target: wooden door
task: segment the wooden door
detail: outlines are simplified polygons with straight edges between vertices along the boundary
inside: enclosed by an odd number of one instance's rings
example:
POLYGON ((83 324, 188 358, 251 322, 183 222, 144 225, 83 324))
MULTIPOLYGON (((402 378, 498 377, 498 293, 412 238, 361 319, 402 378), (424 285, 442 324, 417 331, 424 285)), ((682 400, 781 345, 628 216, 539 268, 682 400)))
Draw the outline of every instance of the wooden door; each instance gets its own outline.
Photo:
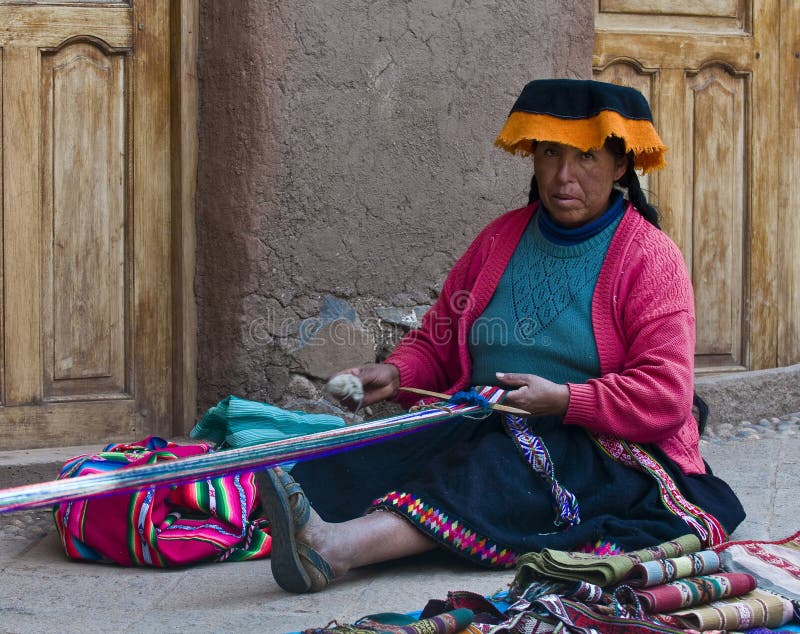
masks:
POLYGON ((121 2, 83 1, 80 5, 41 1, 28 3, 0 1, 0 56, 2 135, 2 299, 0 449, 78 444, 112 440, 130 440, 147 433, 172 434, 172 314, 170 134, 169 3, 156 0, 121 2))
POLYGON ((775 368, 785 350, 778 341, 780 297, 789 297, 779 286, 779 271, 788 264, 781 261, 779 226, 793 220, 779 207, 789 164, 797 168, 797 124, 780 101, 786 74, 797 76, 799 69, 785 49, 789 46, 788 25, 781 26, 781 13, 795 0, 766 0, 597 0, 594 70, 596 78, 638 87, 650 101, 658 129, 669 148, 667 168, 646 180, 652 200, 661 210, 663 227, 682 249, 694 283, 697 318, 697 369, 702 371, 775 368))

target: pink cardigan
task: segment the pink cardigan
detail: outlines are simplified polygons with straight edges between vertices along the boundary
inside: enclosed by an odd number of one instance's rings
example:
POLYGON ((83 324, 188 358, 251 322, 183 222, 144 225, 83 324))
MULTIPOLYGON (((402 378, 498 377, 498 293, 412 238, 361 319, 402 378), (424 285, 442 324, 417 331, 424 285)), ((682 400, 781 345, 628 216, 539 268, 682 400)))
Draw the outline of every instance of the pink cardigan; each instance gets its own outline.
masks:
MULTIPOLYGON (((580 384, 569 383, 570 400, 563 424, 579 425, 591 431, 641 443, 655 443, 687 474, 706 473, 700 453, 698 426, 692 414, 695 325, 692 286, 681 254, 676 245, 629 205, 613 238, 598 278, 592 301, 592 321, 602 376, 580 384)), ((488 224, 453 267, 434 306, 426 313, 421 326, 404 337, 386 361, 399 368, 401 385, 451 393, 467 388, 471 378, 471 360, 467 343, 472 324, 486 308, 529 220, 536 211, 537 203, 507 213, 488 224)), ((413 395, 401 393, 397 400, 407 406, 417 400, 413 395)))

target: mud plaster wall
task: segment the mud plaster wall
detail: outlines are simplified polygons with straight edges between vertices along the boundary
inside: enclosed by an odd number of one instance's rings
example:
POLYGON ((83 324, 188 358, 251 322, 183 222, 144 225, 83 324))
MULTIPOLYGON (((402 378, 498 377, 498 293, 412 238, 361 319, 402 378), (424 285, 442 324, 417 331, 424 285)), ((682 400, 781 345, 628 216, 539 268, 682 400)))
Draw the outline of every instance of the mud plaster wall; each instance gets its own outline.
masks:
POLYGON ((382 358, 434 300, 450 266, 483 225, 507 209, 525 204, 531 164, 494 148, 492 143, 521 87, 532 78, 589 76, 593 39, 593 3, 586 0, 315 0, 240 0, 225 2, 201 1, 199 72, 200 89, 197 264, 199 413, 229 394, 285 405, 318 399, 321 380, 337 369, 382 358))

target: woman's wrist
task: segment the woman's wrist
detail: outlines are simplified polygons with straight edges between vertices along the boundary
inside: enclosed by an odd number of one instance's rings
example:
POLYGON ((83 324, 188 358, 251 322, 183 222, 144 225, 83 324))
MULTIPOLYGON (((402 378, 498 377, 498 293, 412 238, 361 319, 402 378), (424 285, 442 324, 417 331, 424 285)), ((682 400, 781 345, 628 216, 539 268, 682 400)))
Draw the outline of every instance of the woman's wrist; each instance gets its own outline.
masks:
POLYGON ((568 410, 570 399, 570 391, 568 385, 564 384, 554 384, 553 405, 553 413, 560 416, 564 416, 568 410))

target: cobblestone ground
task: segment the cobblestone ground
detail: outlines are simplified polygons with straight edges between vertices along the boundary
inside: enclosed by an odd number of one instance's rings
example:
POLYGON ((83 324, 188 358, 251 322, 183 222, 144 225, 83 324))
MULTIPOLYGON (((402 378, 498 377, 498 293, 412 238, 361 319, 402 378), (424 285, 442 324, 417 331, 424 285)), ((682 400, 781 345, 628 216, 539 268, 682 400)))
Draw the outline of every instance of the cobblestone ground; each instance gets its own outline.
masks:
MULTIPOLYGON (((800 437, 800 411, 787 415, 761 419, 755 422, 743 421, 737 424, 719 424, 707 429, 701 441, 701 445, 705 443, 721 444, 726 442, 753 441, 763 438, 790 437, 800 437)), ((55 531, 52 513, 49 509, 36 509, 36 510, 0 515, 0 540, 15 540, 36 539, 55 531)))
POLYGON ((800 412, 790 414, 778 417, 763 418, 756 422, 745 421, 735 424, 729 423, 719 424, 707 429, 703 437, 703 441, 714 443, 719 443, 734 440, 757 440, 763 438, 790 437, 800 437, 800 412))
POLYGON ((24 511, 0 515, 0 540, 23 540, 38 539, 50 533, 56 532, 52 511, 48 509, 37 509, 30 511, 24 511))

